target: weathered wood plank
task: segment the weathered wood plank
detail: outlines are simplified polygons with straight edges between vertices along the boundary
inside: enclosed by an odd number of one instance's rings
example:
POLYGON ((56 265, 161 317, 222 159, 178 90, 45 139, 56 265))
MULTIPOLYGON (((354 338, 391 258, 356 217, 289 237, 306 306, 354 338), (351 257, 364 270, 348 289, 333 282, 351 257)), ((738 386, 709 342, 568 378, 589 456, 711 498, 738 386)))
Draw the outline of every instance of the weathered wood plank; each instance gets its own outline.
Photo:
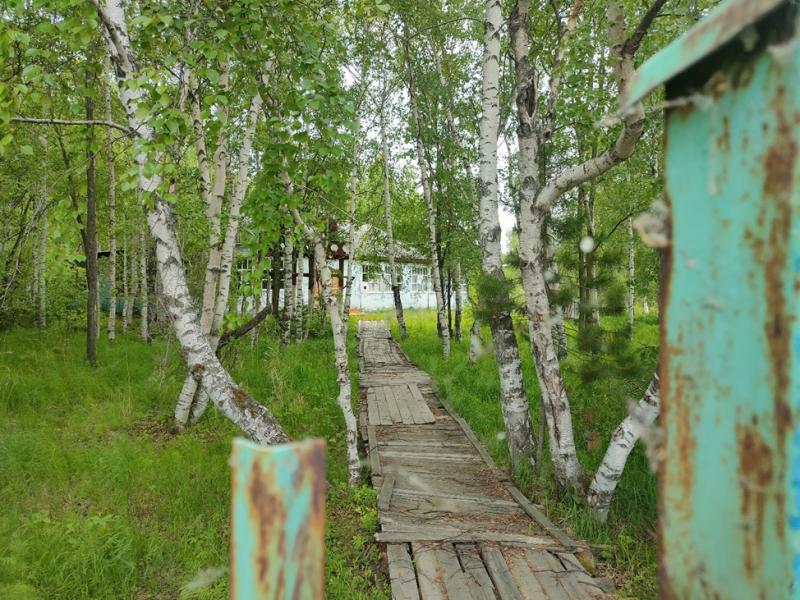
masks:
POLYGON ((423 491, 404 489, 396 489, 394 493, 400 496, 420 497, 438 499, 450 499, 454 500, 474 503, 487 506, 499 506, 513 508, 519 510, 519 506, 513 502, 501 500, 486 496, 459 495, 451 494, 427 492, 423 491))
POLYGON ((579 561, 573 554, 565 553, 557 553, 557 555, 563 565, 567 571, 578 571, 582 572, 585 570, 583 566, 579 561))
POLYGON ((469 588, 466 576, 462 569, 457 556, 455 548, 452 544, 448 544, 436 549, 436 555, 444 581, 446 590, 449 598, 454 599, 458 599, 463 598, 467 600, 473 597, 469 588))
MULTIPOLYGON (((547 596, 552 600, 569 600, 569 597, 558 579, 558 575, 554 572, 549 553, 545 552, 531 550, 526 552, 526 557, 532 569, 540 582, 547 596)), ((563 573, 563 566, 561 570, 563 573)))
POLYGON ((375 390, 377 388, 369 388, 367 392, 368 410, 368 419, 370 425, 376 425, 380 424, 380 417, 377 404, 377 400, 375 390))
POLYGON ((395 482, 395 478, 394 474, 389 473, 385 478, 379 495, 377 501, 377 507, 379 511, 388 511, 390 504, 395 482))
POLYGON ((475 543, 492 542, 512 546, 542 548, 553 548, 554 544, 551 538, 542 536, 532 536, 491 532, 477 532, 461 531, 451 528, 424 526, 419 526, 410 531, 386 532, 379 532, 374 535, 377 542, 391 544, 417 542, 475 543))
POLYGON ((367 441, 368 437, 367 436, 367 413, 364 411, 362 411, 359 416, 360 422, 360 428, 363 441, 367 441))
POLYGON ((406 544, 401 545, 391 544, 387 546, 387 553, 393 600, 419 600, 419 596, 414 568, 406 544))
POLYGON ((450 461, 460 462, 465 461, 481 461, 480 457, 474 456, 467 454, 458 454, 440 453, 435 451, 427 452, 405 452, 390 450, 386 450, 381 453, 387 458, 391 457, 399 460, 412 461, 412 462, 429 460, 450 461))
POLYGON ((391 386, 383 386, 382 389, 386 399, 390 413, 390 416, 393 423, 402 423, 402 416, 400 412, 398 404, 396 400, 391 386))
POLYGON ((501 600, 524 600, 519 591, 501 551, 493 548, 485 548, 482 552, 484 562, 498 592, 501 600))
POLYGON ((479 555, 478 547, 471 545, 459 545, 455 546, 458 553, 465 572, 470 589, 474 600, 497 600, 494 591, 494 586, 479 555))
POLYGON ((398 404, 398 408, 401 412, 402 422, 407 425, 411 425, 415 424, 415 415, 408 401, 412 401, 409 389, 407 384, 392 386, 395 399, 398 404))
POLYGON ((418 387, 415 383, 408 384, 408 385, 408 386, 412 396, 418 407, 419 411, 423 418, 422 423, 435 423, 436 419, 429 407, 418 387))
POLYGON ((470 452, 474 449, 470 444, 453 442, 445 442, 405 441, 379 441, 379 446, 398 447, 405 447, 414 448, 427 447, 435 449, 464 450, 470 452))
POLYGON ((435 549, 417 544, 412 544, 413 555, 417 571, 418 582, 421 595, 423 600, 445 600, 447 597, 445 593, 444 582, 437 558, 435 549))
POLYGON ((381 465, 379 457, 378 448, 375 432, 375 425, 368 425, 368 455, 369 453, 371 471, 373 475, 382 475, 381 465))
POLYGON ((383 386, 375 388, 376 399, 379 415, 381 425, 392 425, 392 420, 388 404, 384 392, 385 388, 383 386))
POLYGON ((546 600, 547 596, 544 591, 541 585, 533 573, 524 557, 516 551, 504 552, 504 557, 511 573, 524 600, 546 600))
POLYGON ((558 575, 558 577, 560 582, 571 600, 591 600, 591 596, 583 586, 578 581, 576 577, 576 573, 570 572, 566 572, 558 575))

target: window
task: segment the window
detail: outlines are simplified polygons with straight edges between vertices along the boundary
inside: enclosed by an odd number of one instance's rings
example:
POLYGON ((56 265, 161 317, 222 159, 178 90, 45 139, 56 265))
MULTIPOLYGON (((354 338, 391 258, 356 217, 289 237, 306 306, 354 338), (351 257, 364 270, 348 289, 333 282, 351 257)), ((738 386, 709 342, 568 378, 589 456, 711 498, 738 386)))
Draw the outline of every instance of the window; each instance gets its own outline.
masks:
POLYGON ((411 266, 411 293, 427 292, 430 291, 429 284, 429 268, 426 266, 411 266))
POLYGON ((383 292, 391 289, 388 279, 382 265, 363 265, 362 270, 362 291, 367 292, 383 292))

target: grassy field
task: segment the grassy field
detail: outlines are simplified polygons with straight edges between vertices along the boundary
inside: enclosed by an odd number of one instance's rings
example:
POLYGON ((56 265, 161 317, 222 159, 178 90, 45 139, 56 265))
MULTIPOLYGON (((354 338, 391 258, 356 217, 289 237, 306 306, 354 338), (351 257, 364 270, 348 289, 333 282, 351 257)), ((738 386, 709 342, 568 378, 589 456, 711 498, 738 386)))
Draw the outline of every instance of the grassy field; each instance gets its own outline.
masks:
MULTIPOLYGON (((99 367, 92 370, 84 359, 84 334, 18 329, 0 334, 0 507, 0 599, 137 599, 190 597, 227 599, 227 575, 194 593, 186 593, 183 587, 203 570, 228 567, 230 472, 227 462, 236 428, 212 409, 193 431, 176 436, 170 433, 169 422, 185 371, 174 341, 157 341, 150 347, 133 334, 120 337, 113 348, 103 338, 98 347, 99 367)), ((293 438, 322 437, 328 440, 328 479, 334 486, 328 496, 327 559, 327 597, 338 599, 389 599, 389 594, 378 548, 371 540, 378 523, 374 494, 368 485, 345 491, 344 420, 335 402, 337 390, 330 340, 316 339, 280 350, 264 336, 254 352, 243 342, 232 374, 255 398, 269 406, 293 438)), ((355 362, 355 341, 351 339, 351 358, 355 362)))
MULTIPOLYGON (((190 594, 184 587, 204 570, 227 566, 230 477, 227 461, 237 429, 212 409, 196 429, 175 437, 168 426, 185 370, 175 340, 163 339, 148 346, 135 335, 121 336, 114 347, 100 340, 98 369, 90 368, 84 358, 84 334, 17 329, 0 334, 0 515, 0 598, 18 599, 227 598, 227 575, 190 594)), ((328 478, 335 486, 328 496, 327 559, 327 596, 334 599, 389 599, 387 577, 372 537, 377 525, 375 496, 366 480, 360 489, 345 490, 344 421, 337 406, 331 340, 318 338, 282 349, 264 335, 256 349, 241 341, 237 352, 226 357, 235 379, 272 410, 292 437, 324 437, 328 442, 328 478)), ((603 557, 609 574, 620 583, 623 596, 656 598, 656 481, 639 446, 629 460, 606 525, 594 523, 581 501, 558 494, 545 452, 544 469, 521 483, 565 531, 588 542, 614 547, 603 557)), ((411 358, 434 378, 442 394, 466 418, 500 465, 508 464, 499 401, 499 380, 491 353, 486 353, 471 370, 468 366, 468 342, 453 345, 452 360, 443 363, 432 311, 407 311, 411 338, 402 343, 411 358)), ((581 461, 590 472, 599 464, 612 431, 626 414, 626 399, 639 397, 636 385, 610 380, 589 384, 579 381, 576 358, 564 363, 581 461)), ((528 344, 522 331, 519 336, 533 419, 538 428, 538 390, 528 344)), ((652 317, 636 321, 635 340, 644 347, 658 344, 657 322, 652 317)), ((354 384, 358 386, 354 336, 349 343, 354 384)))
MULTIPOLYGON (((584 502, 573 497, 561 495, 556 488, 546 448, 541 474, 531 474, 519 484, 528 494, 546 507, 549 517, 571 535, 594 544, 614 547, 603 555, 603 571, 616 580, 622 595, 644 599, 657 598, 657 539, 656 535, 657 483, 641 445, 637 444, 629 459, 615 496, 607 524, 602 525, 592 519, 584 502)), ((491 352, 486 352, 470 370, 468 363, 470 315, 464 319, 464 343, 451 343, 451 360, 444 362, 441 356, 441 343, 436 334, 435 311, 406 311, 406 319, 411 338, 400 342, 412 360, 433 377, 440 392, 468 422, 499 465, 508 466, 508 449, 502 435, 504 428, 500 406, 499 376, 491 352)), ((579 377, 579 358, 572 356, 563 366, 572 411, 576 444, 580 460, 589 473, 593 473, 602 460, 613 431, 627 415, 627 401, 639 399, 648 382, 641 384, 610 379, 585 384, 579 377)), ((520 353, 533 422, 538 431, 540 394, 527 336, 527 324, 519 323, 520 353)), ((634 345, 649 355, 658 344, 659 336, 657 317, 637 318, 634 329, 634 345)), ((621 329, 625 317, 604 319, 603 325, 611 329, 621 329)), ((391 325, 395 339, 400 339, 395 320, 391 325)), ((492 337, 486 326, 482 332, 488 343, 492 337)), ((386 312, 374 318, 391 318, 394 314, 386 312)))

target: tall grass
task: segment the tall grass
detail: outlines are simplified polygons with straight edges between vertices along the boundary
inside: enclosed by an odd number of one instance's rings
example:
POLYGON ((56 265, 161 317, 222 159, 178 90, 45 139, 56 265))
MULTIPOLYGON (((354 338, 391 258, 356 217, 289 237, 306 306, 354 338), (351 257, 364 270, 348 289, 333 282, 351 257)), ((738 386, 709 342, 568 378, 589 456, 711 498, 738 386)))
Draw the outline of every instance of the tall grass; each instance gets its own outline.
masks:
MULTIPOLYGON (((622 592, 644 598, 657 598, 656 565, 657 478, 651 470, 643 449, 638 445, 631 454, 616 493, 607 524, 599 524, 591 517, 584 501, 560 492, 555 484, 548 449, 544 448, 544 457, 540 473, 521 473, 521 486, 534 499, 545 506, 550 517, 572 535, 593 544, 613 547, 603 557, 611 574, 622 586, 622 592)), ((415 363, 432 376, 440 392, 469 423, 497 463, 507 467, 509 458, 500 405, 499 375, 490 347, 471 369, 468 364, 469 348, 468 332, 473 320, 468 314, 464 320, 465 342, 451 344, 451 359, 445 362, 441 355, 441 341, 437 338, 435 311, 406 311, 406 320, 411 336, 400 343, 415 363)), ((613 431, 627 415, 627 401, 639 399, 649 380, 647 369, 642 370, 642 381, 603 380, 588 383, 581 380, 579 358, 574 356, 562 364, 572 411, 574 431, 579 458, 588 472, 593 473, 602 460, 613 431)), ((540 394, 525 325, 518 322, 518 336, 523 371, 533 424, 539 429, 540 394)), ((634 346, 646 354, 652 354, 648 348, 657 347, 659 333, 656 317, 637 318, 634 329, 634 346)), ((604 318, 604 325, 611 329, 622 329, 624 318, 604 318)), ((391 322, 394 339, 400 339, 395 320, 391 322)), ((488 327, 483 327, 483 335, 490 344, 491 335, 488 327)), ((393 314, 380 313, 376 318, 392 319, 393 314)))
MULTIPOLYGON (((92 369, 84 359, 83 335, 16 329, 0 334, 0 507, 0 598, 84 599, 178 598, 185 584, 207 568, 227 567, 229 561, 230 471, 227 464, 232 438, 240 432, 212 407, 197 428, 175 437, 168 424, 186 370, 174 341, 160 340, 149 346, 132 334, 118 337, 113 347, 103 339, 98 344, 99 367, 92 369)), ((369 488, 343 490, 347 475, 344 444, 344 420, 334 400, 338 391, 330 341, 319 339, 281 349, 265 336, 253 350, 242 340, 232 375, 257 399, 269 407, 293 438, 322 437, 328 441, 328 480, 335 485, 328 498, 327 583, 330 598, 389 598, 378 550, 371 538, 376 527, 375 496, 369 488)), ((193 594, 199 598, 227 598, 227 575, 193 594)))

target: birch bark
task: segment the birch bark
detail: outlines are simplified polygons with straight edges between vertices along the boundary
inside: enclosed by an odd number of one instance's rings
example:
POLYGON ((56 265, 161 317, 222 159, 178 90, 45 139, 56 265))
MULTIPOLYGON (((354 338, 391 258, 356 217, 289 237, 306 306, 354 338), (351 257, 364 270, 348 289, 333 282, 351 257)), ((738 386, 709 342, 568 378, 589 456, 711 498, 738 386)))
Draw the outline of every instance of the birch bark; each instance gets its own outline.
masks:
POLYGON ((635 265, 634 244, 632 222, 632 217, 629 215, 628 220, 629 266, 628 270, 629 282, 628 307, 628 320, 630 332, 630 339, 633 339, 633 330, 635 311, 635 290, 634 286, 635 270, 635 265))
MULTIPOLYGON (((108 337, 110 343, 114 344, 116 329, 116 211, 114 149, 110 142, 112 138, 112 127, 107 128, 109 142, 107 148, 108 155, 109 185, 109 302, 108 337)), ((110 60, 107 54, 104 59, 105 107, 105 118, 107 122, 111 122, 111 99, 110 60)))
MULTIPOLYGON (((288 437, 268 409, 251 398, 243 389, 236 385, 218 361, 201 329, 198 317, 188 289, 170 207, 164 200, 156 195, 153 208, 146 211, 149 228, 155 243, 157 260, 166 300, 175 331, 191 370, 202 383, 223 415, 235 422, 249 438, 261 445, 288 442, 288 437)), ((104 6, 92 0, 99 15, 120 87, 121 100, 131 127, 143 142, 152 139, 153 132, 146 122, 142 123, 135 115, 142 89, 132 90, 124 84, 129 77, 139 72, 134 51, 128 35, 125 13, 119 0, 108 0, 104 6)), ((160 177, 147 178, 142 175, 140 188, 155 193, 160 183, 160 177)), ((140 168, 145 165, 146 155, 140 151, 134 157, 140 168)))
POLYGON ((297 266, 296 293, 295 317, 295 342, 300 344, 303 340, 303 278, 304 266, 303 253, 302 250, 298 253, 297 266))
MULTIPOLYGON (((140 329, 141 337, 149 342, 149 303, 147 273, 147 246, 145 234, 145 226, 143 222, 140 228, 140 252, 139 256, 140 262, 140 276, 141 304, 140 314, 141 318, 140 329)), ((143 167, 140 165, 140 182, 144 176, 143 173, 143 167)))
POLYGON ((398 281, 395 260, 391 210, 390 180, 388 143, 386 133, 385 102, 386 96, 381 97, 380 112, 381 140, 382 149, 383 165, 384 203, 387 236, 387 255, 390 272, 390 282, 393 295, 396 315, 399 330, 402 338, 408 338, 408 333, 404 319, 404 314, 398 281))
MULTIPOLYGON (((500 112, 499 101, 499 79, 500 37, 503 24, 501 0, 485 0, 485 15, 484 52, 482 70, 482 112, 480 130, 479 163, 480 237, 482 256, 482 268, 485 276, 504 283, 505 279, 501 257, 501 232, 498 212, 497 161, 497 142, 500 112)), ((512 465, 513 469, 523 460, 534 461, 535 441, 522 372, 518 346, 509 309, 495 310, 490 324, 501 386, 501 404, 512 465)), ((509 303, 506 290, 500 300, 506 307, 509 303)))
MULTIPOLYGON (((95 172, 95 155, 90 149, 86 174, 87 189, 86 193, 87 205, 85 239, 86 258, 85 263, 88 288, 87 293, 87 337, 86 341, 87 357, 91 366, 96 366, 96 349, 98 313, 97 298, 99 286, 98 276, 96 213, 95 172)), ((85 100, 86 119, 90 121, 94 118, 93 97, 87 96, 85 100)), ((89 126, 89 147, 93 143, 94 128, 89 126)))
POLYGON ((461 264, 459 261, 455 266, 453 272, 453 279, 455 294, 455 303, 456 307, 455 314, 455 335, 456 341, 460 343, 463 341, 462 322, 462 299, 461 295, 462 291, 461 274, 461 264))
POLYGON ((595 517, 602 522, 606 521, 614 492, 623 472, 627 459, 637 440, 651 427, 660 413, 660 382, 657 368, 652 380, 639 403, 615 430, 604 458, 595 475, 588 492, 588 503, 595 517))
MULTIPOLYGON (((255 95, 250 104, 248 125, 244 133, 239 153, 239 168, 233 195, 229 204, 229 217, 226 233, 220 254, 219 273, 219 289, 216 296, 210 331, 206 335, 211 350, 215 353, 219 345, 220 331, 229 299, 231 278, 235 259, 236 239, 238 234, 240 212, 247 189, 247 178, 249 170, 249 161, 253 138, 263 102, 260 95, 255 95)), ((208 390, 202 388, 199 394, 192 392, 191 396, 187 396, 191 407, 188 417, 188 425, 194 426, 203 415, 211 399, 208 390), (190 404, 194 397, 194 405, 190 404)), ((179 412, 176 406, 176 421, 180 427, 185 423, 187 406, 184 403, 179 412)), ((186 401, 186 397, 181 396, 181 400, 186 401)))
POLYGON ((293 275, 293 262, 294 246, 290 239, 291 232, 286 231, 285 235, 283 264, 284 276, 284 306, 282 327, 281 334, 281 344, 288 345, 291 340, 291 330, 293 307, 293 287, 292 283, 293 275))
POLYGON ((417 155, 421 175, 422 185, 428 213, 429 248, 430 246, 432 276, 437 305, 437 320, 441 333, 443 348, 443 357, 446 361, 450 356, 450 339, 447 324, 440 272, 439 257, 436 235, 435 213, 431 190, 423 148, 420 118, 419 113, 417 95, 408 47, 406 47, 409 71, 409 89, 412 112, 417 155))

